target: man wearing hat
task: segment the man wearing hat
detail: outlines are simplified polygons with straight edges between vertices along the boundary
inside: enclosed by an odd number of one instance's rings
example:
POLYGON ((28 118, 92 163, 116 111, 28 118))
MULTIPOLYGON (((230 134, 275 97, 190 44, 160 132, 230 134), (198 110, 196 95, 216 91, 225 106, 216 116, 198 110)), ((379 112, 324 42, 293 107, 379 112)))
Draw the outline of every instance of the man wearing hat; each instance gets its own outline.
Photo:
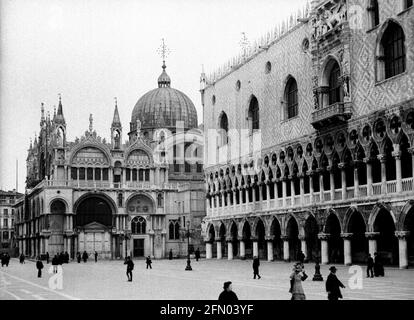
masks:
POLYGON ((238 297, 237 296, 232 290, 232 282, 230 281, 228 281, 224 283, 223 288, 224 289, 222 293, 219 296, 218 300, 224 302, 233 302, 238 301, 238 297))
POLYGON ((337 270, 335 266, 331 266, 329 270, 332 272, 327 276, 326 286, 326 290, 328 294, 328 300, 337 300, 340 298, 342 299, 343 297, 341 293, 340 288, 345 288, 341 281, 337 278, 336 273, 337 270))

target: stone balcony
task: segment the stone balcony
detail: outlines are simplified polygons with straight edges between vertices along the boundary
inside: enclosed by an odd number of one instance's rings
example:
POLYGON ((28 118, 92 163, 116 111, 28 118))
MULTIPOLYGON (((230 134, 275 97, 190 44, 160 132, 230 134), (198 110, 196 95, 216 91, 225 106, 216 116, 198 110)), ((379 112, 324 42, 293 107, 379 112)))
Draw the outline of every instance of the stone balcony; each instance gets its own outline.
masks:
POLYGON ((336 103, 326 107, 318 109, 312 113, 312 120, 311 124, 317 131, 324 127, 339 123, 343 123, 347 121, 351 118, 352 114, 352 109, 350 103, 336 103))

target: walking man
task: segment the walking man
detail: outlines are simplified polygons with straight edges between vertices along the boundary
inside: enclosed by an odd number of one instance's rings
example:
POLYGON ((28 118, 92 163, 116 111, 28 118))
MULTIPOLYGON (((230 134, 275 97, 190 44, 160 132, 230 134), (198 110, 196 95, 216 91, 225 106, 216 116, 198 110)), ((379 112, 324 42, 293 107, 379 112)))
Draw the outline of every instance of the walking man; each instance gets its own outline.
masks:
POLYGON ((238 297, 237 296, 232 290, 232 282, 230 281, 228 281, 224 283, 223 288, 224 289, 219 296, 218 300, 222 302, 231 303, 238 301, 238 297))
POLYGON ((57 273, 58 270, 59 260, 57 255, 55 255, 52 259, 53 273, 57 273))
POLYGON ((37 258, 36 267, 38 270, 38 278, 41 278, 42 274, 42 270, 44 266, 43 265, 42 261, 41 260, 39 255, 37 258))
POLYGON ((146 268, 147 270, 149 266, 150 269, 152 269, 152 265, 151 267, 152 262, 150 257, 149 255, 146 259, 146 268))
POLYGON ((96 250, 94 254, 95 260, 95 264, 97 262, 98 254, 96 250))
POLYGON ((84 251, 82 255, 82 260, 83 258, 84 263, 86 263, 88 258, 88 255, 86 251, 84 251))
POLYGON ((81 256, 80 252, 77 252, 77 256, 76 254, 77 258, 77 262, 80 263, 81 261, 81 256))
POLYGON ((128 278, 128 281, 131 282, 132 282, 132 271, 134 267, 134 264, 131 258, 128 256, 125 261, 125 262, 123 263, 127 265, 127 269, 126 274, 128 278))
POLYGON ((256 279, 256 274, 258 277, 258 279, 261 279, 261 276, 259 274, 259 270, 260 262, 258 257, 254 257, 253 261, 253 265, 254 279, 256 279))
POLYGON ((23 264, 26 262, 24 261, 25 259, 25 255, 22 253, 21 252, 20 259, 20 263, 23 264))
POLYGON ((367 264, 367 278, 371 277, 372 279, 374 276, 374 261, 371 255, 371 254, 368 255, 367 264))
POLYGON ((342 299, 343 297, 341 293, 340 288, 345 288, 341 281, 337 278, 336 273, 337 270, 335 266, 331 266, 329 270, 332 272, 327 276, 326 286, 326 290, 328 294, 328 300, 336 301, 340 298, 342 299))
POLYGON ((49 263, 49 258, 50 260, 49 254, 50 253, 46 252, 46 261, 48 265, 49 263))
POLYGON ((197 262, 200 258, 200 251, 198 247, 196 251, 195 252, 195 256, 197 262))

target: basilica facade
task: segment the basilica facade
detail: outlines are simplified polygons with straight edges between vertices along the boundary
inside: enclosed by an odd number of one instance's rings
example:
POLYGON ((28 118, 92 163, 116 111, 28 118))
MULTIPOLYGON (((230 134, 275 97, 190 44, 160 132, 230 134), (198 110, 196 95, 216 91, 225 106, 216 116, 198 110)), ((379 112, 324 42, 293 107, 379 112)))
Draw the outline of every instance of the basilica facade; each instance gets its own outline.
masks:
POLYGON ((200 91, 204 109, 206 202, 207 214, 204 234, 207 258, 246 258, 257 256, 270 260, 296 260, 298 252, 303 251, 307 260, 345 264, 364 263, 370 254, 378 253, 385 263, 405 268, 414 263, 414 11, 413 1, 401 0, 358 1, 354 0, 314 0, 303 10, 250 46, 245 46, 243 53, 211 75, 202 74, 200 91))
POLYGON ((40 133, 29 146, 27 161, 27 183, 25 196, 14 205, 16 237, 20 253, 30 256, 38 256, 47 252, 51 255, 67 251, 72 258, 78 252, 92 254, 96 251, 100 258, 114 258, 150 256, 154 258, 167 258, 171 250, 174 257, 186 255, 198 247, 202 253, 201 225, 205 212, 202 160, 203 144, 201 131, 198 127, 197 113, 193 103, 183 92, 173 89, 164 62, 162 73, 158 79, 158 87, 142 96, 133 108, 127 139, 123 142, 125 132, 120 119, 116 101, 110 132, 110 141, 100 137, 93 127, 93 116, 89 116, 89 127, 82 136, 74 141, 68 141, 62 101, 60 97, 57 111, 53 116, 45 115, 43 103, 41 109, 40 133), (190 246, 186 246, 188 234, 190 238, 190 246))

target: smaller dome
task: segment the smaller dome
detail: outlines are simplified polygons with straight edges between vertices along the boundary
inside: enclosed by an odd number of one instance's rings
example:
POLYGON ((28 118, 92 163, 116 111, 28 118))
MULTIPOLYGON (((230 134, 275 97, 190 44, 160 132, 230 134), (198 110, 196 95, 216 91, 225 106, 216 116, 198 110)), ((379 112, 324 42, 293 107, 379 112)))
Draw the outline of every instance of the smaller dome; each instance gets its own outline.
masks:
POLYGON ((171 83, 171 79, 170 78, 166 72, 165 70, 166 68, 165 61, 163 61, 163 67, 162 65, 163 70, 161 75, 159 76, 158 81, 158 86, 159 88, 164 87, 170 87, 171 83))

